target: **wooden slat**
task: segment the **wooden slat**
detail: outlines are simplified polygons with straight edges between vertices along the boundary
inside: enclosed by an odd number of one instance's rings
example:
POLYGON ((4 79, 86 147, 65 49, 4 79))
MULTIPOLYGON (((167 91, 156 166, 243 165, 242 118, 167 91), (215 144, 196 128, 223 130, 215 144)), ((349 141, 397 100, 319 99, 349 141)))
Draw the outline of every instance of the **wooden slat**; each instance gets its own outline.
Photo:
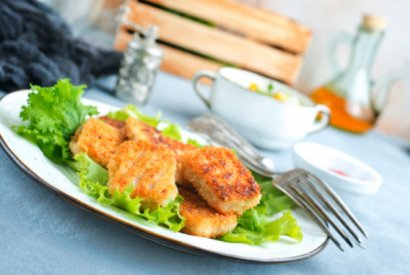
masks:
POLYGON ((114 48, 119 51, 124 51, 127 49, 128 43, 129 42, 131 38, 131 34, 129 34, 125 28, 121 27, 117 30, 117 31, 114 43, 114 48))
POLYGON ((144 4, 130 1, 129 5, 131 9, 129 19, 142 26, 147 27, 153 24, 158 25, 160 29, 159 35, 161 40, 174 45, 208 55, 220 60, 237 65, 242 68, 251 70, 283 81, 286 83, 293 83, 297 75, 302 60, 300 56, 296 56, 285 52, 229 33, 194 22, 144 4))
POLYGON ((123 2, 123 0, 104 0, 103 3, 104 8, 107 9, 118 9, 118 8, 123 2))
POLYGON ((146 0, 149 2, 180 11, 214 23, 236 33, 240 33, 252 39, 282 48, 295 53, 302 53, 306 51, 311 38, 311 31, 304 26, 288 18, 278 14, 264 10, 250 7, 228 0, 146 0))
POLYGON ((160 45, 164 51, 164 60, 161 66, 161 69, 174 74, 188 79, 192 79, 196 72, 202 70, 206 70, 217 71, 221 66, 220 64, 207 60, 203 58, 199 57, 171 48, 164 45, 160 45))
MULTIPOLYGON (((195 73, 200 70, 206 70, 217 71, 221 66, 220 64, 185 52, 180 51, 164 45, 160 45, 164 53, 164 58, 161 64, 161 69, 168 72, 188 79, 192 79, 195 73)), ((125 29, 120 29, 117 34, 115 46, 114 47, 118 50, 122 51, 126 49, 131 36, 125 29)), ((210 82, 202 81, 205 83, 209 83, 210 82)))

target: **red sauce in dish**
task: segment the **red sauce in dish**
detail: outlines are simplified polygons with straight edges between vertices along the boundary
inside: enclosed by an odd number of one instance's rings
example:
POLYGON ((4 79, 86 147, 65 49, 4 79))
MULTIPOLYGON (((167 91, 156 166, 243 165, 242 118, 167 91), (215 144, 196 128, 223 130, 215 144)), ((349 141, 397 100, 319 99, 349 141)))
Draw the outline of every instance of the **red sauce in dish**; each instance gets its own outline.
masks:
POLYGON ((349 177, 349 175, 343 171, 339 169, 333 168, 329 168, 329 170, 337 174, 342 176, 349 177))

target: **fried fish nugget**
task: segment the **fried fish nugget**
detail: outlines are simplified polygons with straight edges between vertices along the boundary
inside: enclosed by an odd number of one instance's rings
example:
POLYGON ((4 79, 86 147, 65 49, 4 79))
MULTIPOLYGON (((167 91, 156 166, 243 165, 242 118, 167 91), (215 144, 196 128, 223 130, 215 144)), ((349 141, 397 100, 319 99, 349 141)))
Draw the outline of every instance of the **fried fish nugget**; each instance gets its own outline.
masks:
POLYGON ((156 144, 162 144, 164 143, 164 139, 165 137, 157 129, 138 119, 130 117, 125 121, 125 125, 124 130, 126 138, 130 140, 141 140, 156 144))
POLYGON ((209 238, 215 238, 223 235, 229 232, 235 228, 237 224, 237 217, 233 214, 222 214, 211 208, 207 204, 199 195, 183 187, 179 187, 179 193, 184 199, 184 200, 180 207, 180 213, 185 219, 185 227, 181 230, 187 234, 209 238))
POLYGON ((109 160, 115 152, 116 148, 123 141, 122 132, 101 120, 93 118, 91 118, 83 124, 76 132, 71 141, 69 147, 73 154, 85 153, 92 159, 101 165, 105 167, 107 166, 109 160))
POLYGON ((149 142, 156 144, 161 144, 166 146, 175 153, 175 157, 177 161, 177 168, 175 180, 181 184, 188 184, 184 180, 182 176, 182 169, 180 159, 183 154, 188 151, 196 149, 196 147, 192 145, 183 143, 179 141, 169 138, 165 136, 159 131, 155 128, 137 119, 133 118, 128 118, 125 123, 124 131, 127 139, 134 140, 141 140, 149 142))
POLYGON ((107 116, 102 116, 98 118, 115 128, 122 130, 125 125, 125 122, 123 121, 118 120, 111 118, 107 116))
POLYGON ((109 181, 108 186, 111 193, 117 191, 122 192, 128 188, 132 188, 131 197, 141 197, 143 200, 143 206, 153 209, 159 206, 164 206, 177 197, 178 191, 175 182, 176 161, 173 152, 162 145, 158 145, 143 141, 125 141, 117 148, 116 152, 109 162, 108 165, 109 181))
POLYGON ((164 141, 163 141, 165 145, 175 153, 175 155, 177 163, 177 168, 175 180, 180 185, 188 187, 191 187, 191 184, 187 181, 184 178, 182 173, 183 169, 182 164, 182 158, 185 153, 194 150, 198 148, 190 144, 185 144, 176 140, 174 140, 170 138, 165 137, 164 141))
POLYGON ((249 170, 244 167, 232 150, 220 147, 206 147, 201 149, 196 150, 185 153, 182 158, 183 174, 184 179, 190 182, 194 187, 200 196, 213 208, 222 213, 233 213, 240 215, 246 210, 257 205, 261 197, 260 191, 260 187, 255 181, 249 170))

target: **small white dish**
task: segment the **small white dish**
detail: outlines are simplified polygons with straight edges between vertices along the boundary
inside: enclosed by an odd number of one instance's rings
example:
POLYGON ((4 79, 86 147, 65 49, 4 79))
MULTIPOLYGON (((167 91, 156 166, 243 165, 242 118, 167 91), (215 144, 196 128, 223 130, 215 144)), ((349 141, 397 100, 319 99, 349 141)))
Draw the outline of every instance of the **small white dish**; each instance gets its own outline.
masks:
POLYGON ((193 88, 201 100, 206 104, 210 111, 225 120, 252 143, 262 148, 280 150, 289 148, 296 142, 301 140, 307 135, 322 130, 329 124, 330 112, 326 106, 316 104, 306 96, 294 89, 282 83, 245 70, 223 67, 216 72, 206 71, 198 71, 193 80, 193 88), (298 100, 299 104, 279 101, 257 92, 251 92, 248 88, 252 83, 263 89, 271 84, 274 92, 283 92, 298 100), (207 94, 199 89, 198 85, 200 78, 208 78, 213 81, 211 91, 207 94))
POLYGON ((310 142, 301 142, 294 145, 293 161, 296 167, 304 169, 313 173, 326 182, 347 202, 353 203, 352 199, 362 197, 376 193, 382 185, 383 180, 381 175, 371 167, 360 160, 348 154, 330 147, 310 142))

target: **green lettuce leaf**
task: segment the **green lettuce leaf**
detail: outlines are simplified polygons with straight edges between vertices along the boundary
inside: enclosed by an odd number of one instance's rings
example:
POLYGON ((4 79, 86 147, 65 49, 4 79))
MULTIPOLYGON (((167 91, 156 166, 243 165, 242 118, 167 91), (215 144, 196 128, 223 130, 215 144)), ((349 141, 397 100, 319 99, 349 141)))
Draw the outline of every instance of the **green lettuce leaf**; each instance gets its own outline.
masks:
POLYGON ((32 142, 38 145, 46 157, 57 163, 61 163, 71 158, 71 154, 68 147, 71 137, 79 126, 85 121, 87 117, 98 113, 96 107, 83 105, 80 100, 86 86, 73 86, 68 79, 63 79, 58 81, 56 85, 51 87, 42 87, 31 85, 32 92, 28 95, 28 105, 22 107, 20 114, 21 119, 28 124, 13 127, 16 132, 32 142))
POLYGON ((204 147, 204 145, 203 145, 195 139, 189 138, 188 138, 186 143, 197 147, 200 148, 204 147))
POLYGON ((279 212, 290 209, 295 205, 293 201, 286 195, 278 189, 274 187, 271 179, 266 181, 258 181, 261 187, 262 197, 259 206, 264 208, 267 216, 271 216, 279 212))
POLYGON ((181 130, 179 126, 175 124, 170 124, 163 129, 161 131, 163 135, 172 139, 179 141, 183 141, 182 139, 181 130))
MULTIPOLYGON (((154 117, 146 115, 140 112, 136 106, 132 105, 128 105, 123 108, 117 111, 108 113, 107 116, 113 119, 124 121, 130 117, 137 118, 153 127, 157 128, 159 124, 163 122, 168 125, 160 130, 163 135, 172 139, 183 142, 182 134, 181 133, 181 129, 179 125, 161 119, 161 114, 159 113, 154 117)), ((197 147, 204 147, 199 142, 194 139, 189 138, 186 143, 193 145, 197 147)))
POLYGON ((74 161, 68 161, 67 164, 73 169, 79 173, 80 179, 91 182, 97 183, 101 185, 106 185, 109 179, 108 172, 106 169, 94 161, 85 153, 81 153, 74 156, 74 161))
POLYGON ((303 236, 302 232, 295 219, 292 215, 290 210, 284 211, 281 217, 273 221, 267 221, 265 217, 260 215, 246 214, 240 217, 238 226, 233 231, 226 234, 220 239, 223 241, 229 242, 244 243, 254 245, 258 245, 264 242, 278 240, 282 236, 288 236, 298 241, 302 240, 303 236), (249 224, 252 227, 248 228, 249 224))
POLYGON ((161 118, 161 113, 159 113, 154 117, 146 115, 140 112, 136 106, 134 105, 128 105, 123 108, 117 111, 108 113, 107 116, 113 119, 124 121, 128 118, 130 117, 137 118, 153 127, 156 127, 162 122, 160 118, 161 118))
POLYGON ((264 242, 278 240, 282 236, 287 236, 301 242, 303 238, 303 234, 301 229, 298 225, 290 210, 290 208, 294 205, 293 201, 279 190, 273 186, 272 181, 267 178, 254 174, 255 180, 260 184, 262 196, 260 203, 255 207, 244 212, 238 220, 238 225, 233 231, 228 233, 221 237, 221 241, 231 242, 246 243, 252 245, 258 245, 264 242), (282 212, 281 216, 274 221, 271 217, 278 213, 282 212))
POLYGON ((124 210, 148 221, 148 223, 156 225, 161 225, 173 231, 179 231, 185 226, 185 221, 179 212, 179 208, 184 199, 180 196, 178 197, 164 207, 159 207, 153 210, 147 209, 143 209, 142 204, 143 200, 137 197, 133 198, 131 197, 132 189, 128 189, 123 192, 116 191, 114 194, 109 194, 107 185, 108 179, 108 171, 96 163, 85 154, 79 154, 74 157, 75 161, 68 164, 77 171, 80 178, 79 185, 83 192, 96 199, 100 203, 120 208, 124 210))

